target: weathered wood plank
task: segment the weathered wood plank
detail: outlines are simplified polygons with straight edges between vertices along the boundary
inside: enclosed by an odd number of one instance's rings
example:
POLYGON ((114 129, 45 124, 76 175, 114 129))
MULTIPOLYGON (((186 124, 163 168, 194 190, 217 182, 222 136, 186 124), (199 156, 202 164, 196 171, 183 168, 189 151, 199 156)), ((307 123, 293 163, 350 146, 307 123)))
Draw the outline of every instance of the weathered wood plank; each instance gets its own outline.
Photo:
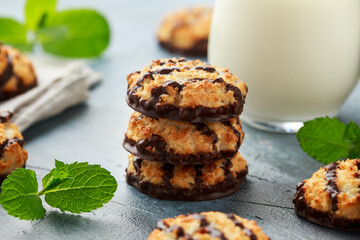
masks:
MULTIPOLYGON (((125 183, 125 169, 127 165, 127 154, 121 145, 129 116, 132 111, 125 103, 125 96, 127 84, 125 79, 127 74, 144 66, 151 60, 172 55, 160 49, 155 40, 154 32, 161 16, 170 9, 192 3, 211 3, 212 1, 179 0, 175 1, 162 0, 150 1, 146 0, 128 1, 83 1, 82 5, 93 6, 105 13, 111 22, 113 34, 112 45, 104 57, 90 64, 104 74, 104 82, 91 92, 91 97, 87 103, 68 110, 61 115, 35 125, 24 133, 27 142, 26 147, 29 152, 28 168, 35 170, 40 179, 50 169, 54 167, 54 158, 67 162, 82 161, 97 163, 110 170, 119 182, 119 187, 112 201, 100 209, 80 216, 59 212, 46 205, 47 215, 43 220, 33 222, 21 221, 9 216, 0 206, 0 239, 125 239, 134 240, 145 239, 155 226, 158 220, 182 214, 213 210, 236 213, 241 216, 255 220, 272 239, 358 239, 358 233, 334 230, 316 225, 296 216, 293 210, 292 198, 295 192, 295 184, 311 175, 323 165, 308 157, 299 147, 295 135, 275 134, 263 132, 244 126, 245 140, 240 151, 249 163, 249 177, 239 192, 227 198, 206 202, 173 202, 156 200, 138 192, 125 183)), ((360 88, 360 83, 340 113, 340 118, 344 121, 353 120, 360 124, 360 112, 358 108, 360 88)), ((1 16, 17 11, 20 15, 22 6, 11 1, 4 1, 0 10, 1 16)), ((79 1, 61 0, 59 8, 80 5, 79 1)))

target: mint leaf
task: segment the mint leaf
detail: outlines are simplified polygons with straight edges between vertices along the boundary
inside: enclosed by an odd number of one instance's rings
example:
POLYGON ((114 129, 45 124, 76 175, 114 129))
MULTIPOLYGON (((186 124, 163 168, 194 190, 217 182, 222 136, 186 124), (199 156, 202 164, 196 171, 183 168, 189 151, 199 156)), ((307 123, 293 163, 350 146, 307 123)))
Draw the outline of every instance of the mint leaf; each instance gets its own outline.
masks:
MULTIPOLYGON (((324 117, 326 118, 317 118, 313 120, 305 122, 303 127, 298 131, 297 135, 297 139, 299 142, 301 147, 308 155, 325 164, 336 161, 342 158, 346 158, 349 154, 350 150, 351 143, 350 143, 344 139, 346 127, 346 125, 335 118, 324 117)), ((353 136, 350 133, 349 136, 353 136)))
POLYGON ((0 203, 3 207, 10 215, 26 220, 33 220, 43 218, 45 214, 45 210, 42 205, 39 195, 45 195, 45 201, 50 205, 58 208, 62 211, 68 211, 74 213, 88 212, 103 206, 106 203, 111 200, 117 188, 117 183, 114 177, 110 175, 110 172, 102 168, 98 165, 90 165, 87 163, 80 163, 66 164, 55 159, 55 168, 43 178, 43 189, 38 193, 38 186, 35 173, 31 170, 27 170, 20 168, 12 172, 4 181, 1 187, 2 191, 0 195, 0 203))
POLYGON ((360 129, 358 125, 352 121, 346 126, 345 130, 344 139, 349 142, 352 143, 353 143, 360 140, 360 129))
POLYGON ((50 190, 56 187, 62 183, 73 178, 69 177, 69 174, 67 170, 69 166, 60 161, 56 160, 55 159, 55 164, 56 168, 51 170, 51 172, 44 177, 42 181, 43 186, 43 190, 39 193, 42 194, 43 194, 43 192, 50 190))
POLYGON ((358 125, 352 121, 346 126, 344 137, 345 140, 351 143, 351 145, 349 154, 349 158, 360 158, 360 129, 358 125))
POLYGON ((359 158, 360 158, 360 141, 359 141, 354 144, 352 146, 349 153, 348 157, 352 159, 359 158))
POLYGON ((53 188, 43 192, 45 195, 45 200, 50 206, 58 208, 62 211, 68 211, 74 213, 88 212, 103 206, 104 203, 106 203, 112 199, 113 195, 117 188, 117 183, 114 177, 110 175, 110 172, 105 169, 100 167, 100 165, 90 165, 87 163, 81 163, 65 164, 57 160, 55 171, 51 171, 44 179, 43 184, 49 186, 50 179, 60 178, 56 176, 67 176, 69 179, 59 184, 53 188))
POLYGON ((37 33, 39 39, 43 46, 43 48, 46 52, 65 57, 92 57, 100 55, 105 50, 109 43, 110 39, 110 31, 109 26, 105 18, 99 13, 93 10, 84 9, 82 10, 69 10, 56 13, 52 15, 48 18, 44 27, 39 29, 37 33))
POLYGON ((4 181, 1 187, 2 191, 0 195, 0 202, 3 207, 10 215, 26 220, 32 220, 39 219, 44 217, 45 211, 40 198, 37 194, 38 189, 38 185, 34 171, 20 168, 10 174, 4 181))
POLYGON ((25 24, 27 28, 33 30, 37 30, 39 26, 43 25, 44 22, 46 18, 47 17, 55 12, 56 0, 28 0, 26 1, 25 10, 25 14, 26 24, 25 24))
POLYGON ((14 20, 9 18, 0 18, 0 42, 11 45, 21 50, 26 51, 30 51, 32 48, 31 44, 27 42, 27 34, 25 26, 14 20))

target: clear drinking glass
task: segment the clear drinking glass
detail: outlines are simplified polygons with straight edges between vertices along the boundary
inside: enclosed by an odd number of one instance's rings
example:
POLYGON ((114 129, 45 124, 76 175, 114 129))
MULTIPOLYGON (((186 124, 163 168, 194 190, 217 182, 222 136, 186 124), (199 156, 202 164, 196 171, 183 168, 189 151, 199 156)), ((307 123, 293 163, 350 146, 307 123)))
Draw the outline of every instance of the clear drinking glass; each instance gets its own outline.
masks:
POLYGON ((241 118, 248 124, 265 130, 285 132, 295 132, 302 126, 302 122, 321 116, 332 116, 336 115, 358 80, 360 65, 360 0, 216 0, 213 14, 208 53, 209 62, 227 68, 247 84, 249 89, 243 114, 241 118))

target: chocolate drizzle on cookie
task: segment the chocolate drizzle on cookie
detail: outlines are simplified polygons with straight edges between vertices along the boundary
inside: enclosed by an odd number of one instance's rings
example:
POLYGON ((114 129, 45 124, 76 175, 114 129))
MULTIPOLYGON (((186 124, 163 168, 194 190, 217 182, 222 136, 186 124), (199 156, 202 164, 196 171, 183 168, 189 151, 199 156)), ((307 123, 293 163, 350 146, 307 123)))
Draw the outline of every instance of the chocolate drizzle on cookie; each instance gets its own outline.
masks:
POLYGON ((215 144, 217 143, 219 139, 217 134, 209 128, 206 124, 202 123, 192 123, 196 126, 196 130, 200 131, 201 133, 202 134, 213 139, 212 144, 213 142, 213 148, 215 152, 217 152, 217 148, 215 144))
POLYGON ((133 160, 133 164, 136 174, 139 174, 140 172, 143 161, 144 160, 136 156, 134 156, 133 160))
POLYGON ((180 71, 180 69, 175 67, 170 67, 172 68, 165 68, 159 69, 155 71, 151 72, 154 74, 167 75, 173 72, 174 71, 180 71))
POLYGON ((195 170, 195 177, 194 182, 195 180, 195 185, 199 187, 200 188, 204 187, 203 184, 202 178, 203 174, 203 171, 202 171, 204 167, 203 165, 193 165, 193 166, 195 170))
POLYGON ((245 227, 243 223, 237 219, 236 218, 234 214, 227 214, 227 217, 237 226, 241 228, 250 239, 251 240, 257 240, 257 236, 255 235, 251 229, 245 227))
POLYGON ((174 176, 174 173, 175 165, 168 163, 164 163, 161 168, 163 170, 163 174, 162 178, 164 182, 167 187, 172 187, 171 180, 174 176))
POLYGON ((232 161, 230 157, 229 158, 225 158, 225 161, 223 162, 221 167, 224 171, 224 173, 225 179, 229 179, 233 176, 231 171, 230 170, 233 164, 232 165, 232 161))
POLYGON ((218 238, 222 240, 227 240, 224 233, 218 229, 212 224, 208 221, 207 220, 205 216, 200 214, 192 214, 191 216, 195 219, 200 220, 200 228, 196 231, 203 234, 205 233, 209 234, 211 238, 218 238))
POLYGON ((188 240, 192 240, 192 237, 187 234, 185 234, 184 229, 180 226, 169 226, 166 222, 162 220, 163 221, 159 221, 157 225, 157 229, 158 229, 167 233, 170 233, 175 231, 176 239, 179 239, 180 237, 184 237, 188 240))
POLYGON ((13 115, 13 113, 9 111, 1 111, 0 114, 0 123, 4 124, 8 122, 9 122, 10 118, 11 119, 13 115))
POLYGON ((137 150, 140 152, 144 153, 148 153, 150 151, 149 150, 155 153, 155 155, 162 155, 166 150, 166 143, 165 139, 161 136, 156 134, 152 134, 151 138, 138 141, 138 142, 133 141, 133 142, 128 141, 131 145, 135 145, 137 150))
POLYGON ((25 146, 24 145, 24 141, 22 139, 16 138, 12 138, 14 139, 7 139, 2 143, 0 145, 0 158, 2 158, 3 157, 5 152, 7 148, 14 144, 18 144, 21 147, 25 146))
POLYGON ((332 201, 332 209, 334 212, 339 209, 337 205, 338 203, 337 195, 338 197, 339 191, 336 183, 337 175, 337 171, 339 163, 337 162, 333 162, 335 163, 331 163, 326 166, 325 167, 325 178, 328 182, 328 184, 326 190, 329 194, 330 197, 332 201))
POLYGON ((202 70, 207 72, 212 73, 216 72, 216 69, 212 67, 208 66, 197 66, 193 68, 197 70, 202 70))
MULTIPOLYGON (((196 78, 178 82, 179 81, 170 80, 163 82, 159 87, 151 89, 151 95, 148 101, 136 95, 138 89, 142 88, 145 81, 154 81, 154 75, 168 75, 175 71, 182 71, 190 69, 186 66, 181 68, 174 67, 160 68, 156 70, 151 70, 145 73, 142 76, 135 84, 132 88, 128 85, 127 102, 130 107, 149 116, 159 118, 167 118, 175 120, 192 122, 220 121, 238 116, 242 111, 245 98, 242 94, 239 88, 227 82, 221 77, 214 79, 196 78), (232 104, 213 108, 201 106, 191 107, 179 107, 172 104, 161 104, 161 96, 168 93, 168 87, 176 89, 178 95, 181 96, 181 92, 187 85, 198 81, 207 81, 212 84, 220 84, 225 87, 225 91, 233 91, 233 97, 237 100, 232 104)), ((214 67, 204 65, 206 66, 196 66, 192 69, 205 71, 211 73, 218 73, 214 67)), ((156 64, 162 67, 162 62, 156 64)), ((134 74, 133 73, 128 76, 128 79, 134 74)), ((168 62, 175 62, 172 60, 168 60, 168 62)))
MULTIPOLYGON (((230 121, 224 121, 221 123, 227 127, 231 128, 234 133, 238 139, 237 142, 236 150, 237 148, 238 150, 244 137, 244 133, 242 134, 236 129, 230 121)), ((239 119, 239 117, 237 117, 236 120, 236 124, 239 126, 241 126, 239 119)))
MULTIPOLYGON (((13 67, 12 60, 8 53, 6 52, 5 51, 6 57, 6 67, 2 73, 0 73, 0 88, 4 86, 9 80, 12 76, 13 72, 13 67)), ((0 51, 2 51, 2 46, 0 42, 0 51)))

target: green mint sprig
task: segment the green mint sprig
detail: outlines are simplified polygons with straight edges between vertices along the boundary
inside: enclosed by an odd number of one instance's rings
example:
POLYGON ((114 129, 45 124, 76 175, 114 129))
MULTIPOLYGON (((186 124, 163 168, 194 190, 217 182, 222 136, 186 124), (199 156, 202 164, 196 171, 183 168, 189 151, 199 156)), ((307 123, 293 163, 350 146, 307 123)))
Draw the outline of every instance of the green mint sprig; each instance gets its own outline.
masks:
POLYGON ((45 211, 40 196, 45 194, 45 200, 50 206, 58 208, 63 212, 68 211, 72 213, 90 212, 92 210, 99 208, 112 199, 117 188, 117 183, 114 177, 105 169, 100 167, 100 165, 91 165, 86 162, 80 163, 76 162, 71 164, 66 164, 60 161, 55 160, 55 168, 42 179, 43 189, 38 192, 38 185, 34 171, 27 169, 20 168, 14 171, 4 181, 1 187, 2 191, 0 195, 0 203, 9 214, 24 220, 36 220, 44 217, 45 211))
POLYGON ((95 10, 85 9, 81 9, 60 11, 56 11, 56 0, 27 0, 25 6, 25 24, 20 23, 13 19, 9 18, 0 18, 0 42, 11 45, 24 51, 32 51, 35 44, 40 44, 45 52, 59 56, 79 58, 88 57, 94 57, 99 55, 108 47, 110 40, 110 30, 109 25, 105 17, 95 10))
POLYGON ((324 118, 317 118, 313 120, 305 122, 303 127, 297 132, 297 139, 301 147, 308 155, 322 163, 326 164, 337 161, 337 160, 347 158, 360 158, 360 129, 358 125, 352 121, 347 125, 341 122, 336 118, 322 117, 324 118))

